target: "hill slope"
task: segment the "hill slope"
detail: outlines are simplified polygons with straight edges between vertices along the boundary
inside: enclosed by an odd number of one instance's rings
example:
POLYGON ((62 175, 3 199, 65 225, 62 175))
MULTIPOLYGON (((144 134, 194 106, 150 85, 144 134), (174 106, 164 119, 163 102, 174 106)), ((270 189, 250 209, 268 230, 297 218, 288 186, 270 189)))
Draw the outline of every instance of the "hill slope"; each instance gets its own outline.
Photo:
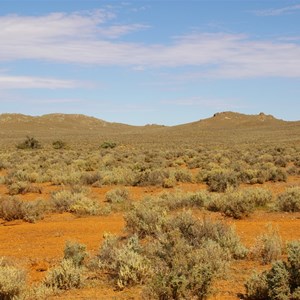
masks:
POLYGON ((211 142, 215 143, 234 142, 263 141, 266 139, 275 141, 279 139, 288 141, 300 139, 300 121, 294 122, 289 122, 277 119, 270 115, 266 115, 262 113, 258 115, 249 115, 232 112, 224 112, 220 113, 216 113, 213 117, 185 124, 173 126, 148 125, 144 126, 133 126, 124 124, 107 122, 96 118, 78 114, 49 114, 41 116, 30 116, 19 114, 4 114, 0 115, 0 138, 5 139, 21 138, 27 135, 31 135, 41 138, 49 139, 56 138, 76 137, 90 139, 106 139, 110 138, 124 142, 129 142, 162 143, 171 141, 174 142, 211 142))

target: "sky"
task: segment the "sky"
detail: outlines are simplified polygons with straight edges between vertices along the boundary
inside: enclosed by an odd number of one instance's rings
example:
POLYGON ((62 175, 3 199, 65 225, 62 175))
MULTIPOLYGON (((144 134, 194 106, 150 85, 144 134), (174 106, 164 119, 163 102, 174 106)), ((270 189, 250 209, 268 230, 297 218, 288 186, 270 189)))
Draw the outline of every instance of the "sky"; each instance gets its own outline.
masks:
POLYGON ((31 115, 41 115, 51 113, 72 113, 92 116, 108 121, 135 125, 156 124, 172 125, 186 123, 209 117, 217 112, 232 111, 249 114, 267 113, 284 120, 300 120, 300 1, 244 0, 176 0, 153 1, 42 0, 34 1, 0 0, 0 113, 19 113, 31 115))

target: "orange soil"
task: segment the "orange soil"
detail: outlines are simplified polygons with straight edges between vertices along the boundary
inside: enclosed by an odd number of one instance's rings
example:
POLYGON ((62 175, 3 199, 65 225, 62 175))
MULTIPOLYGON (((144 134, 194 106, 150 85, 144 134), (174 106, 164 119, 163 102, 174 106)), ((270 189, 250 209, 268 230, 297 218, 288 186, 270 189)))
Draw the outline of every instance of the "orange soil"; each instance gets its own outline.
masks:
MULTIPOLYGON (((29 282, 41 281, 47 270, 61 259, 66 240, 77 241, 86 245, 89 252, 93 255, 97 252, 102 241, 104 232, 123 234, 124 224, 123 214, 118 213, 107 216, 86 217, 80 218, 68 213, 47 215, 44 220, 38 221, 35 225, 21 221, 6 222, 0 219, 0 255, 10 258, 16 261, 29 271, 29 282)), ((251 247, 259 234, 265 231, 265 225, 269 223, 278 228, 283 240, 286 241, 300 239, 300 213, 269 213, 262 211, 257 211, 251 216, 243 220, 234 220, 222 217, 219 213, 204 213, 234 225, 242 241, 247 247, 251 247)), ((216 285, 216 294, 209 298, 218 300, 223 299, 231 300, 238 299, 237 294, 244 292, 243 284, 253 270, 263 268, 256 262, 246 260, 234 262, 227 280, 220 281, 216 285)), ((98 282, 95 285, 78 290, 72 290, 57 296, 53 296, 52 299, 140 299, 140 288, 126 289, 121 292, 114 291, 113 289, 98 282)), ((137 201, 147 195, 157 194, 164 190, 171 191, 175 189, 165 189, 154 187, 128 187, 132 200, 137 201)), ((289 177, 288 182, 268 183, 258 186, 270 189, 275 195, 281 192, 287 187, 293 185, 300 185, 300 177, 289 177)), ((20 195, 21 199, 29 201, 39 198, 48 199, 52 191, 63 188, 47 184, 42 184, 43 194, 32 194, 20 195)), ((116 186, 106 186, 99 188, 93 188, 90 194, 101 202, 105 201, 105 193, 116 186)), ((194 191, 206 189, 206 185, 186 183, 176 186, 184 191, 194 191)), ((0 196, 7 193, 6 187, 0 184, 0 196)))

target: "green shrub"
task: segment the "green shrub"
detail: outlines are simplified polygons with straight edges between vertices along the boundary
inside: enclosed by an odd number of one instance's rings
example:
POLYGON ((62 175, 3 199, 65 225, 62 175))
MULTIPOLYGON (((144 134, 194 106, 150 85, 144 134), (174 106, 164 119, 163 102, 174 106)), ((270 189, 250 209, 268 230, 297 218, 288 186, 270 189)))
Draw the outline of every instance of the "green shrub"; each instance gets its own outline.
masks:
POLYGON ((80 180, 82 184, 86 185, 99 186, 97 187, 101 186, 101 182, 102 178, 101 174, 98 172, 87 172, 82 174, 80 180))
POLYGON ((60 191, 54 192, 51 196, 50 203, 54 210, 54 211, 63 212, 67 212, 71 209, 69 208, 76 203, 76 200, 73 193, 70 191, 66 190, 62 190, 60 191))
POLYGON ((163 179, 162 187, 167 188, 172 188, 176 186, 176 181, 175 177, 172 177, 171 175, 171 177, 163 179))
POLYGON ((84 244, 79 244, 81 243, 67 241, 64 251, 64 259, 68 260, 68 259, 72 260, 74 265, 78 267, 82 266, 84 262, 84 260, 87 256, 86 247, 84 244))
POLYGON ((55 140, 57 141, 53 141, 52 145, 54 149, 64 149, 66 147, 66 143, 64 141, 60 140, 55 140))
POLYGON ((106 141, 102 143, 100 147, 103 149, 112 149, 116 147, 118 145, 114 142, 112 142, 106 141))
POLYGON ((82 286, 83 282, 82 273, 82 269, 78 267, 74 264, 73 259, 63 259, 60 264, 59 266, 55 267, 49 271, 44 280, 44 285, 47 287, 54 289, 64 290, 68 290, 74 288, 78 288, 82 286))
POLYGON ((272 194, 269 190, 261 188, 251 188, 243 190, 243 197, 247 199, 248 202, 254 203, 255 207, 262 207, 269 203, 272 199, 273 195, 272 194))
POLYGON ((8 221, 14 220, 17 219, 21 219, 23 218, 22 201, 15 197, 6 197, 4 198, 0 198, 0 217, 5 220, 8 221))
POLYGON ((209 186, 209 191, 214 192, 224 192, 230 187, 236 188, 239 184, 239 180, 237 175, 236 173, 232 171, 222 170, 213 170, 215 171, 211 171, 208 175, 207 182, 208 188, 209 186))
POLYGON ((227 216, 232 217, 236 219, 240 219, 248 216, 253 212, 255 207, 255 203, 253 199, 247 197, 246 198, 244 193, 240 191, 236 192, 233 192, 225 194, 225 198, 223 204, 224 206, 221 208, 223 213, 227 216))
POLYGON ((98 257, 99 261, 99 267, 109 272, 110 276, 115 282, 118 288, 122 289, 127 286, 131 286, 137 284, 143 284, 150 273, 150 264, 148 259, 142 255, 141 250, 142 250, 137 236, 135 235, 129 238, 125 243, 121 243, 121 239, 109 234, 105 236, 105 239, 100 249, 98 257))
POLYGON ((200 208, 205 206, 206 203, 210 201, 211 197, 211 196, 208 192, 204 191, 196 192, 195 193, 189 192, 184 192, 179 190, 175 190, 177 191, 171 193, 165 192, 159 195, 156 199, 157 205, 166 207, 167 208, 171 210, 172 210, 185 207, 196 207, 200 208))
POLYGON ((29 193, 37 193, 41 194, 42 192, 42 188, 37 186, 34 186, 26 182, 15 182, 10 185, 8 185, 8 191, 10 195, 24 194, 29 193))
POLYGON ((33 137, 27 136, 25 140, 17 145, 17 148, 20 149, 36 149, 41 148, 40 142, 36 139, 33 137))
POLYGON ((129 191, 125 188, 115 188, 117 189, 113 189, 107 192, 105 196, 106 201, 110 203, 121 203, 129 199, 129 191))
POLYGON ((91 199, 85 196, 84 196, 79 195, 74 197, 75 202, 71 204, 68 210, 70 212, 74 213, 79 216, 92 215, 99 215, 100 211, 100 205, 98 201, 93 199, 91 199))
POLYGON ((193 181, 192 176, 189 170, 180 169, 175 171, 174 176, 176 180, 176 181, 181 182, 191 182, 193 181))
POLYGON ((22 214, 23 214, 22 218, 23 220, 31 223, 35 223, 35 222, 44 218, 44 214, 48 211, 48 204, 43 200, 34 200, 36 201, 27 202, 23 202, 22 207, 22 214))
POLYGON ((126 230, 131 233, 136 234, 141 238, 142 238, 148 235, 154 235, 160 230, 161 226, 165 223, 166 217, 166 209, 165 209, 154 204, 144 201, 135 205, 130 211, 126 213, 125 217, 126 225, 126 230))
POLYGON ((270 299, 272 299, 289 300, 290 295, 289 278, 289 274, 287 269, 285 263, 281 261, 274 262, 271 269, 266 275, 268 287, 268 292, 270 299))
POLYGON ((170 175, 168 171, 161 169, 158 169, 154 170, 147 170, 143 172, 137 174, 136 177, 133 182, 133 185, 144 186, 163 186, 164 180, 170 177, 170 175))
POLYGON ((0 258, 0 299, 4 300, 8 300, 19 299, 19 298, 24 291, 25 290, 26 280, 26 276, 24 271, 19 269, 14 266, 7 264, 3 258, 0 258))
MULTIPOLYGON (((289 243, 288 243, 287 247, 288 261, 288 268, 290 275, 290 284, 292 292, 293 292, 300 289, 300 241, 294 241, 289 243)), ((300 291, 296 292, 299 293, 299 292, 300 291)))
POLYGON ((255 274, 247 281, 245 285, 246 291, 246 299, 253 300, 261 299, 268 300, 295 300, 299 299, 300 283, 300 241, 291 242, 287 245, 288 253, 288 262, 278 261, 274 262, 271 269, 260 274, 255 274))
POLYGON ((152 245, 148 247, 148 255, 151 257, 153 266, 153 273, 146 285, 143 295, 145 299, 205 299, 210 294, 213 281, 218 278, 224 275, 228 261, 228 254, 218 244, 210 240, 202 244, 201 248, 196 249, 189 245, 178 230, 174 230, 167 233, 160 234, 157 240, 152 245))
POLYGON ((299 212, 300 210, 300 187, 293 187, 289 188, 284 192, 277 196, 277 205, 279 209, 279 210, 287 212, 299 212))
POLYGON ((245 284, 246 292, 246 299, 251 300, 268 300, 270 299, 268 293, 268 285, 266 275, 266 273, 262 273, 258 274, 259 273, 255 272, 254 273, 248 280, 245 284))
POLYGON ((267 264, 275 260, 279 259, 282 253, 282 242, 278 230, 274 229, 271 225, 267 225, 267 232, 259 236, 256 240, 255 244, 251 250, 251 253, 253 257, 257 259, 263 264, 267 264))

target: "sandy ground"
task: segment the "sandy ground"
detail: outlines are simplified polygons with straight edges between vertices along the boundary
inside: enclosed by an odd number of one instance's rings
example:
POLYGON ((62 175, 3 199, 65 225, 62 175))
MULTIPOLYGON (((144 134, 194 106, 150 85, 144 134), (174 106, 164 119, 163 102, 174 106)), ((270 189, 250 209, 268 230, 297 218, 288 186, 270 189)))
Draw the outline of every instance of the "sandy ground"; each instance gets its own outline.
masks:
MULTIPOLYGON (((48 269, 58 263, 62 256, 66 241, 75 241, 85 244, 91 256, 96 254, 103 239, 103 233, 108 232, 123 235, 124 221, 122 213, 115 213, 107 216, 85 217, 80 218, 68 213, 49 215, 34 224, 27 223, 19 220, 8 222, 0 219, 0 256, 4 256, 15 261, 29 271, 29 282, 38 282, 44 277, 48 269)), ((266 224, 270 223, 279 230, 284 242, 291 240, 300 240, 300 213, 270 213, 263 211, 256 211, 252 216, 242 220, 233 220, 214 213, 213 217, 221 219, 234 226, 243 243, 248 247, 252 246, 257 236, 266 230, 266 224)), ((233 262, 227 279, 216 283, 216 293, 209 298, 218 300, 223 299, 239 299, 238 294, 244 292, 243 284, 253 270, 262 268, 257 262, 246 260, 233 262)), ((126 289, 121 292, 115 291, 111 288, 95 281, 95 284, 78 290, 72 290, 49 299, 141 299, 139 288, 126 289)), ((132 200, 137 201, 148 195, 160 193, 163 189, 154 187, 128 187, 132 200)), ((270 189, 275 194, 281 193, 287 187, 293 185, 300 185, 300 177, 289 177, 288 182, 268 183, 258 186, 270 189)), ((53 191, 61 188, 50 184, 42 184, 43 194, 27 194, 21 196, 22 200, 29 201, 39 198, 48 199, 53 191)), ((105 201, 105 193, 114 187, 95 188, 91 189, 91 195, 101 202, 105 201)), ((186 191, 194 191, 206 189, 204 184, 180 184, 177 188, 186 191)), ((0 185, 0 196, 6 194, 7 190, 4 185, 0 185)))

